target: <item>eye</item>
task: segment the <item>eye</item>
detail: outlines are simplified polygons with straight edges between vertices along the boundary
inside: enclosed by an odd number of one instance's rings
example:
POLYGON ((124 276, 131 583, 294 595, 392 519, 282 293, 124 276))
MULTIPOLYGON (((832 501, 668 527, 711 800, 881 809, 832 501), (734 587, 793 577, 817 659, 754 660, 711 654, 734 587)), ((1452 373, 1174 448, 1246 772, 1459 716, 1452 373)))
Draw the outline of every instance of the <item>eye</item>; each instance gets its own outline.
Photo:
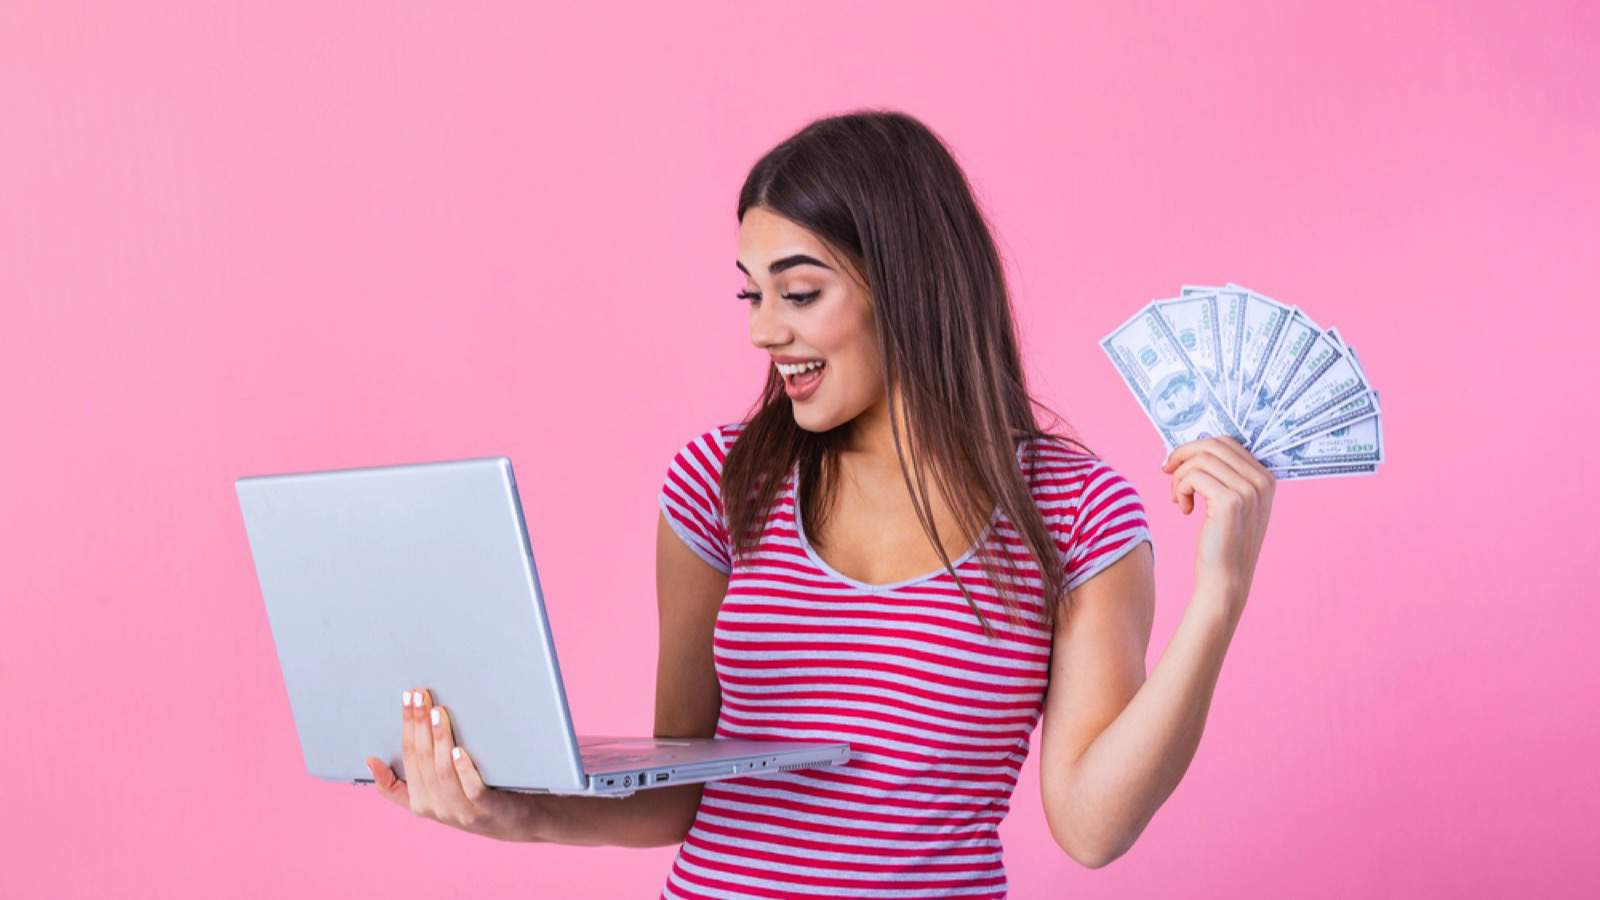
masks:
MULTIPOLYGON (((804 305, 812 301, 821 293, 821 288, 804 294, 787 294, 779 295, 786 299, 793 301, 798 305, 804 305)), ((760 299, 760 292, 741 291, 734 296, 753 302, 760 299)))

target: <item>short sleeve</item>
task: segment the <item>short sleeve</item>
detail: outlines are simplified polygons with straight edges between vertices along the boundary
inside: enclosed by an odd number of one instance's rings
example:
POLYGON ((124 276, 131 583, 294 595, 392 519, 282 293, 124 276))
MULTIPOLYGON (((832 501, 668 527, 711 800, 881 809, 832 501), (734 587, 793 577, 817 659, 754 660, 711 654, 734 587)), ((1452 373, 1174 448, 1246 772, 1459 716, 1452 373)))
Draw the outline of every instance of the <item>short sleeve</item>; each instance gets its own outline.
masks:
POLYGON ((1154 553, 1153 537, 1148 526, 1142 501, 1132 484, 1102 460, 1096 460, 1086 475, 1072 525, 1066 563, 1067 589, 1074 589, 1131 551, 1142 542, 1149 542, 1154 553))
POLYGON ((716 428, 697 436, 676 452, 669 465, 658 498, 659 505, 669 526, 693 551, 719 572, 727 575, 731 570, 732 554, 720 492, 720 475, 726 452, 721 428, 716 428))

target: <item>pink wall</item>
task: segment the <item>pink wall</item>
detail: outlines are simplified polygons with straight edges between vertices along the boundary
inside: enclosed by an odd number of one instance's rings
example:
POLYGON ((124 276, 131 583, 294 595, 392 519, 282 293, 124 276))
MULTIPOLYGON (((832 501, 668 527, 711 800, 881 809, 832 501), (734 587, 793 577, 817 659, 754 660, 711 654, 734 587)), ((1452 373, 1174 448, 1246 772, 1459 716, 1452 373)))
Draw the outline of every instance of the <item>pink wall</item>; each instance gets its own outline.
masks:
POLYGON ((1003 829, 1013 897, 1593 896, 1600 884, 1591 860, 1600 784, 1595 635, 1593 422, 1600 215, 1600 21, 1591 4, 1326 4, 1148 7, 902 3, 513 8, 483 4, 36 4, 0 6, 0 609, 6 793, 0 895, 18 897, 656 896, 673 851, 500 844, 409 817, 368 790, 328 785, 304 773, 231 482, 239 474, 507 453, 515 460, 581 730, 647 732, 653 703, 655 490, 676 445, 745 409, 764 371, 736 299, 734 194, 756 156, 814 116, 874 103, 912 111, 951 140, 991 215, 1014 285, 1034 387, 1147 497, 1162 554, 1153 666, 1188 600, 1199 519, 1168 504, 1159 441, 1095 343, 1141 304, 1189 282, 1239 281, 1341 328, 1383 396, 1389 460, 1377 477, 1282 485, 1251 601, 1224 669, 1202 746, 1185 780, 1131 852, 1104 870, 1083 869, 1055 849, 1040 812, 1035 755, 1003 829))

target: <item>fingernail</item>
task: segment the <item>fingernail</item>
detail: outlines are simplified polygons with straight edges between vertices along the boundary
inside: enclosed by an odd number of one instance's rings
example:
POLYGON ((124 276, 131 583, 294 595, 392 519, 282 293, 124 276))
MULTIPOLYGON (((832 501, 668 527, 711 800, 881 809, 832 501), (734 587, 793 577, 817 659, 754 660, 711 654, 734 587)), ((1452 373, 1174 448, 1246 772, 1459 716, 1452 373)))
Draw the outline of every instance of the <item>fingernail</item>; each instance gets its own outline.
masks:
POLYGON ((414 707, 418 709, 422 708, 423 702, 422 692, 420 690, 414 692, 412 698, 414 707))
POLYGON ((411 702, 411 690, 404 690, 403 695, 402 706, 409 706, 411 702))
POLYGON ((431 711, 431 723, 436 726, 440 724, 440 710, 435 706, 431 711))
POLYGON ((461 749, 458 747, 453 747, 452 750, 452 758, 458 760, 460 759, 461 755, 461 749))

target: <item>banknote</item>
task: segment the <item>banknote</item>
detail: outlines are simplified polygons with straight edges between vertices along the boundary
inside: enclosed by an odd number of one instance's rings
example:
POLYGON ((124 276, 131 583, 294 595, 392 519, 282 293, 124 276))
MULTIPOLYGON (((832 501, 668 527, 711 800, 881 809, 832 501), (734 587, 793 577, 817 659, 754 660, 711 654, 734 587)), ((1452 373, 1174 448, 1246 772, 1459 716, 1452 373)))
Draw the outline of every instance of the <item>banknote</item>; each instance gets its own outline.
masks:
POLYGON ((1206 378, 1216 396, 1229 403, 1232 393, 1227 386, 1223 369, 1222 330, 1219 324, 1219 299, 1212 293, 1186 295, 1153 301, 1169 327, 1191 359, 1206 378))
POLYGON ((1336 327, 1322 327, 1300 308, 1230 281, 1222 285, 1185 284, 1176 296, 1153 300, 1101 340, 1101 346, 1156 429, 1167 450, 1196 439, 1226 434, 1239 442, 1278 478, 1299 480, 1375 473, 1384 459, 1379 399, 1355 353, 1336 327))
POLYGON ((1275 439, 1256 448, 1258 458, 1265 459, 1264 455, 1319 437, 1336 429, 1370 418, 1375 418, 1381 413, 1377 390, 1348 399, 1330 414, 1291 433, 1279 433, 1275 439))
POLYGON ((1213 295, 1217 306, 1218 343, 1222 358, 1221 363, 1224 383, 1222 400, 1230 410, 1234 407, 1237 394, 1236 386, 1239 378, 1238 363, 1241 355, 1239 346, 1243 338, 1242 326, 1247 298, 1246 292, 1230 286, 1212 287, 1193 285, 1185 285, 1180 287, 1180 296, 1213 295))
POLYGON ((1251 395, 1259 383, 1269 358, 1281 344, 1289 322, 1295 317, 1295 310, 1253 291, 1247 291, 1239 344, 1239 378, 1232 411, 1236 420, 1243 424, 1251 395))
POLYGON ((1243 442, 1242 435, 1206 376, 1183 348, 1182 343, 1153 302, 1146 306, 1104 338, 1101 345, 1157 430, 1169 451, 1184 443, 1208 437, 1226 435, 1243 442))
POLYGON ((1266 452, 1257 458, 1270 469, 1287 469, 1338 464, 1376 464, 1384 461, 1380 415, 1375 413, 1367 418, 1331 429, 1323 434, 1295 444, 1280 451, 1266 452))

